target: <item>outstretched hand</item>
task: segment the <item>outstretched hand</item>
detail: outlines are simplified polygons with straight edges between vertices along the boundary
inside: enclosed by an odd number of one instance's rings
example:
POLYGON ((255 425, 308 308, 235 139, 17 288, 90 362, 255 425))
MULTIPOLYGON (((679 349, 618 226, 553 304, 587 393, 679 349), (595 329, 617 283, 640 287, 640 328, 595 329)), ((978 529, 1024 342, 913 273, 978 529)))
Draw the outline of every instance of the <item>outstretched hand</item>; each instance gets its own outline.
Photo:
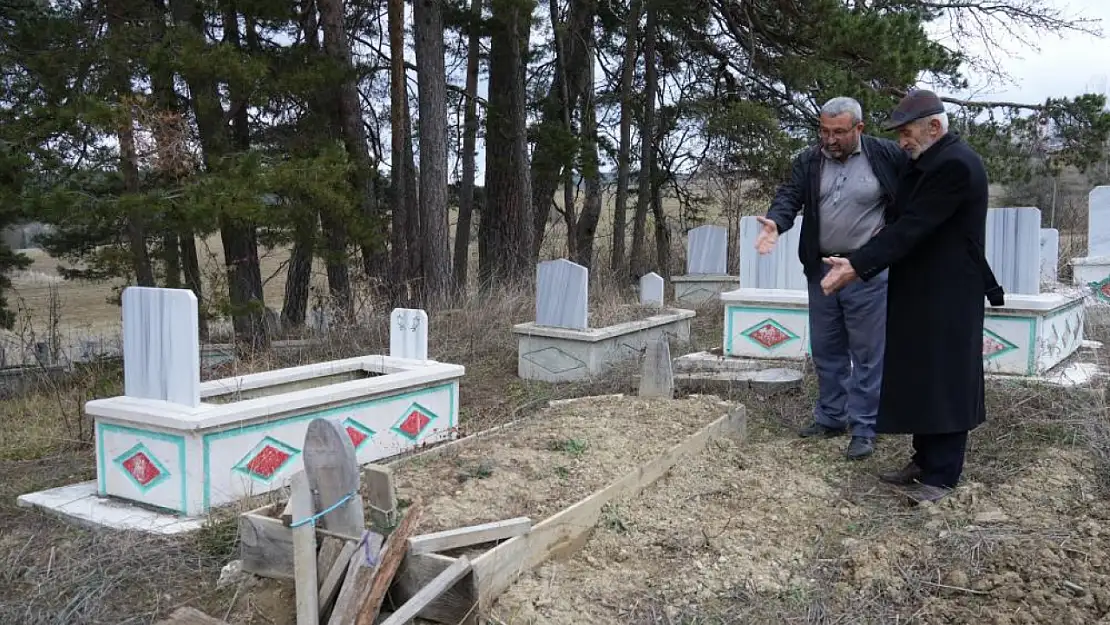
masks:
POLYGON ((846 286, 858 277, 848 258, 834 257, 826 257, 822 261, 831 267, 829 271, 821 281, 821 286, 825 295, 832 295, 846 286))
POLYGON ((761 217, 757 216, 756 219, 763 227, 756 241, 756 248, 759 254, 764 255, 771 252, 776 244, 779 236, 777 223, 765 217, 761 217))

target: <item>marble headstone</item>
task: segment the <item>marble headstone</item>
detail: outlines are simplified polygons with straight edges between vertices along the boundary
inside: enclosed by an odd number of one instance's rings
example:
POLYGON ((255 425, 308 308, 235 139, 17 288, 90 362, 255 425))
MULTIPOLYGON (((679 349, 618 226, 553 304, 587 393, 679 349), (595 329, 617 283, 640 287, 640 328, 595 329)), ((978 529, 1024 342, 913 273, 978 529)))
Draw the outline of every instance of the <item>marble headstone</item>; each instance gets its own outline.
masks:
POLYGON ((796 218, 794 226, 789 230, 781 234, 773 251, 765 255, 760 255, 755 247, 756 241, 763 227, 754 216, 741 217, 739 250, 740 266, 740 288, 787 289, 804 290, 808 288, 802 265, 798 257, 798 248, 802 221, 801 217, 796 218))
POLYGON ((537 267, 536 292, 536 325, 559 327, 580 330, 587 329, 588 311, 588 269, 563 258, 539 263, 537 267))
POLYGON ((1041 269, 1040 278, 1042 283, 1052 284, 1058 282, 1059 242, 1059 233, 1057 229, 1051 228, 1042 228, 1040 231, 1040 259, 1041 269))
POLYGON ((663 306, 664 298, 664 279, 653 271, 640 277, 640 304, 646 306, 663 306))
POLYGON ((390 357, 420 360, 428 360, 428 316, 425 310, 397 308, 392 311, 390 319, 390 357))
POLYGON ((197 299, 191 290, 144 287, 128 287, 122 294, 124 391, 127 397, 161 400, 193 407, 199 406, 200 361, 197 299))
POLYGON ((1097 186, 1089 193, 1088 216, 1088 257, 1103 257, 1110 256, 1110 186, 1097 186))
POLYGON ((1040 291, 1040 226, 1041 214, 1039 209, 1031 207, 1007 208, 988 209, 986 229, 986 257, 997 279, 1006 292, 1011 294, 1037 295, 1040 291))
POLYGON ((638 396, 672 399, 674 395, 674 383, 673 366, 670 355, 668 338, 663 335, 647 343, 642 368, 638 392, 638 396))
POLYGON ((703 225, 688 231, 687 270, 687 275, 727 275, 727 267, 728 229, 717 225, 703 225))

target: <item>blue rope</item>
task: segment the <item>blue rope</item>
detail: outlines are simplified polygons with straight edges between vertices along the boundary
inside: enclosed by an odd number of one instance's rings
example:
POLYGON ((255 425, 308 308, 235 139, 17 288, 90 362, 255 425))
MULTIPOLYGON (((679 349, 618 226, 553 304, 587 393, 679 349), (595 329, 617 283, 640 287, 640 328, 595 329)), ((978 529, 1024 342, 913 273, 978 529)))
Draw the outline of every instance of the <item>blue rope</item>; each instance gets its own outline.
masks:
POLYGON ((351 492, 341 498, 333 505, 316 514, 291 523, 289 528, 295 528, 310 523, 315 524, 316 521, 343 505, 355 496, 356 492, 351 492))

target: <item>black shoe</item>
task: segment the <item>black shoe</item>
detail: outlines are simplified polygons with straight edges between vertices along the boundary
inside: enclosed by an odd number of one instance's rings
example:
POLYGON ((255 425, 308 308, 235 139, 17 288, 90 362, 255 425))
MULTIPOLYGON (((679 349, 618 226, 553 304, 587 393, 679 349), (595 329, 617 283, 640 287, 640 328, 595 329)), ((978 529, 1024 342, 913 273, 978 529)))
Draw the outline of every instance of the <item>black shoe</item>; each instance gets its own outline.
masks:
POLYGON ((871 455, 874 451, 874 438, 870 437, 853 436, 845 453, 849 459, 861 459, 871 455))
POLYGON ((900 485, 910 485, 915 483, 922 475, 922 469, 916 465, 913 461, 911 461, 901 469, 883 471, 878 474, 879 479, 888 483, 900 485))
POLYGON ((832 438, 846 433, 846 429, 839 429, 831 428, 816 422, 801 430, 799 434, 802 438, 817 437, 832 438))
POLYGON ((918 505, 925 502, 934 503, 938 502, 952 493, 952 489, 924 484, 917 483, 907 488, 906 493, 909 505, 918 505))

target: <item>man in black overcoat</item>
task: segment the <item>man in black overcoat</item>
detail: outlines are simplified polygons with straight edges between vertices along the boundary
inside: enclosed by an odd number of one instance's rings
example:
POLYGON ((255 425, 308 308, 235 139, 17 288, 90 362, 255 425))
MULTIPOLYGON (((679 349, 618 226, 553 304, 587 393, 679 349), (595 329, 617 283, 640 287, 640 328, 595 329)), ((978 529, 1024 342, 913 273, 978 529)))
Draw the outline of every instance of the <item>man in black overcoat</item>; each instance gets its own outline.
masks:
POLYGON ((881 473, 881 480, 906 486, 912 501, 938 501, 957 485, 962 473, 968 433, 985 421, 983 359, 984 293, 994 305, 1002 305, 1002 294, 985 261, 985 228, 989 184, 982 160, 960 137, 949 133, 944 105, 932 91, 920 90, 905 96, 883 127, 899 132, 899 143, 912 159, 898 182, 894 220, 848 258, 825 258, 831 269, 821 284, 826 293, 836 292, 857 278, 866 281, 889 268, 885 359, 877 423, 878 433, 912 434, 915 455, 903 469, 881 473))

